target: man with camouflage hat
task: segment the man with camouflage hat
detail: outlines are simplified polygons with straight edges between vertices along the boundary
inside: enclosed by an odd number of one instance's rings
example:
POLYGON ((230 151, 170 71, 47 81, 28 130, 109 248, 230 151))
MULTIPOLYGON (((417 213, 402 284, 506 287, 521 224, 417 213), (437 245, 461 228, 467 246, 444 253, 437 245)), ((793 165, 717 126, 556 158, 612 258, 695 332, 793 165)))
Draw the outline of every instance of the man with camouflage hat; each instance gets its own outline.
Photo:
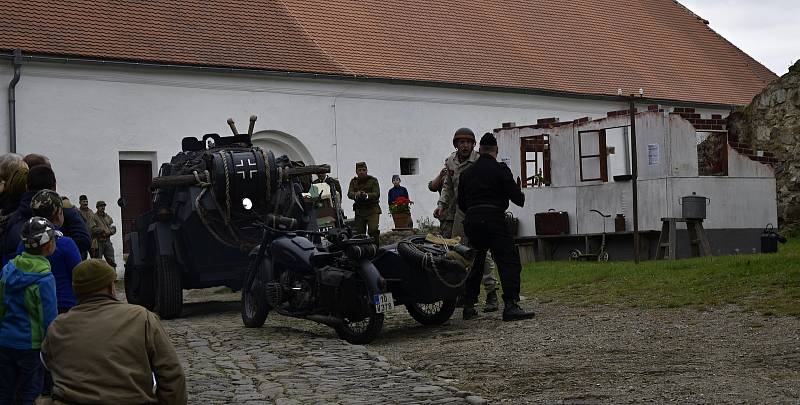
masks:
MULTIPOLYGON (((458 128, 453 137, 453 146, 457 149, 444 161, 447 171, 440 196, 434 216, 442 221, 442 224, 453 228, 449 229, 446 227, 442 229, 442 236, 449 238, 460 237, 465 244, 470 244, 464 232, 463 222, 466 215, 457 207, 460 177, 461 173, 479 159, 479 155, 474 149, 476 143, 475 136, 472 130, 468 128, 458 128)), ((492 312, 498 310, 497 289, 497 283, 493 274, 494 264, 491 257, 487 255, 482 282, 486 293, 486 301, 483 312, 492 312)))
POLYGON ((358 162, 356 165, 356 176, 350 182, 347 197, 354 201, 353 208, 355 212, 355 225, 357 234, 367 234, 375 239, 376 245, 379 245, 379 216, 382 212, 379 205, 380 191, 378 180, 374 177, 369 175, 366 162, 358 162))
POLYGON ((89 259, 76 266, 73 276, 73 289, 79 303, 65 314, 60 315, 51 325, 41 349, 44 366, 52 373, 54 384, 52 396, 55 404, 187 404, 185 375, 173 345, 157 316, 143 307, 117 301, 115 288, 116 272, 102 259, 89 259))
MULTIPOLYGON (((74 267, 82 261, 78 248, 74 241, 68 236, 58 236, 56 240, 56 251, 48 257, 53 275, 56 282, 56 290, 59 313, 67 312, 77 302, 72 290, 72 275, 74 267)), ((54 191, 45 189, 39 191, 33 196, 30 206, 34 216, 45 218, 57 227, 63 226, 64 220, 64 208, 62 198, 54 191)), ((21 241, 17 254, 22 252, 24 247, 21 241)))
POLYGON ((100 199, 96 204, 96 224, 99 230, 94 239, 93 244, 94 253, 91 258, 104 258, 115 269, 116 265, 113 246, 110 237, 116 233, 116 228, 113 224, 113 220, 105 211, 106 203, 100 199))

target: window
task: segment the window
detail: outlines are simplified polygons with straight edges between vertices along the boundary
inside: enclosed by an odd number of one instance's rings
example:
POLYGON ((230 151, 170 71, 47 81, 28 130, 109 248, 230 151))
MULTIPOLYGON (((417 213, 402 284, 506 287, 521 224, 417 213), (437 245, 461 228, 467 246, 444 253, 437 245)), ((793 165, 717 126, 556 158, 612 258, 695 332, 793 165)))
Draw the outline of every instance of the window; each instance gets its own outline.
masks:
POLYGON ((530 137, 521 138, 521 175, 522 179, 521 183, 521 187, 534 187, 549 186, 551 183, 549 135, 539 135, 530 137))
POLYGON ((578 132, 578 136, 580 165, 580 177, 581 181, 593 181, 600 180, 605 182, 608 181, 608 159, 606 139, 606 129, 603 130, 578 132))
POLYGON ((609 177, 632 175, 632 156, 630 152, 631 144, 629 126, 623 126, 625 127, 605 128, 606 140, 606 148, 608 164, 609 177))
POLYGON ((414 175, 418 174, 418 158, 400 158, 400 175, 414 175))

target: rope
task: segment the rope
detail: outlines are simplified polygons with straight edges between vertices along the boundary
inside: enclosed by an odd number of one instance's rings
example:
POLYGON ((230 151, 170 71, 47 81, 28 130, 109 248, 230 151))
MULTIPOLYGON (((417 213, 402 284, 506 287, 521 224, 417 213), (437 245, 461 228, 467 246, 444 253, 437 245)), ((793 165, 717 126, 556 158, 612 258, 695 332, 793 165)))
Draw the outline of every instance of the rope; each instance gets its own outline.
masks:
POLYGON ((230 201, 230 184, 229 171, 228 164, 226 156, 226 152, 222 151, 220 155, 223 162, 225 176, 226 190, 226 209, 224 217, 223 215, 223 220, 226 225, 229 225, 230 219, 231 204, 230 201))

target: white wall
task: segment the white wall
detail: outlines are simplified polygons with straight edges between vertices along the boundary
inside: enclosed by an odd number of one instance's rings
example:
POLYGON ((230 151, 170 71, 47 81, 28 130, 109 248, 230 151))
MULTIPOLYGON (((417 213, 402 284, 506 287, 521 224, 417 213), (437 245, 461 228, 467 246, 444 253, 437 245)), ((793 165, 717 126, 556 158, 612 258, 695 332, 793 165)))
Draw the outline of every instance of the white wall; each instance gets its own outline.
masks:
MULTIPOLYGON (((690 123, 678 116, 654 112, 637 114, 636 124, 639 176, 638 186, 640 230, 660 230, 662 217, 681 217, 680 198, 694 193, 709 198, 708 217, 703 226, 708 229, 728 229, 763 228, 766 223, 776 223, 777 217, 775 182, 773 168, 751 160, 729 148, 729 177, 698 177, 696 130, 690 123), (648 162, 648 145, 658 145, 658 161, 648 162)), ((609 181, 581 181, 579 168, 580 160, 578 152, 579 132, 630 125, 627 115, 598 120, 578 125, 567 125, 551 129, 523 127, 500 130, 497 141, 501 147, 519 149, 520 137, 550 134, 552 183, 551 187, 529 188, 524 190, 527 199, 525 208, 513 208, 512 212, 520 219, 520 235, 535 235, 534 214, 552 209, 569 212, 571 234, 602 232, 604 220, 590 209, 613 215, 605 221, 607 231, 613 229, 613 216, 621 212, 626 217, 626 229, 631 231, 633 214, 631 185, 629 181, 615 182, 609 173, 609 181)), ((511 153, 511 168, 514 173, 520 173, 520 155, 511 153)), ((719 113, 714 110, 702 114, 719 113)))
MULTIPOLYGON (((109 202, 108 211, 119 223, 121 210, 112 203, 119 197, 119 156, 128 152, 155 153, 159 164, 166 161, 180 149, 180 138, 214 132, 229 134, 226 119, 233 116, 242 132, 251 114, 259 115, 256 131, 272 130, 288 134, 304 144, 316 164, 329 163, 345 188, 353 174, 355 161, 366 161, 372 174, 380 180, 384 213, 381 219, 382 229, 392 226, 385 199, 392 174, 399 173, 399 157, 418 157, 420 174, 402 178, 415 203, 411 211, 415 218, 430 217, 438 195, 427 191, 427 182, 436 175, 445 157, 452 152, 452 134, 457 127, 471 127, 479 137, 506 122, 533 122, 540 117, 557 117, 568 120, 585 116, 602 117, 608 111, 626 108, 625 103, 516 94, 361 82, 283 79, 264 76, 226 75, 194 72, 60 64, 24 64, 17 92, 17 136, 19 153, 41 153, 50 156, 57 175, 59 191, 75 200, 78 194, 87 194, 93 202, 101 198, 109 202)), ((2 91, 0 114, 0 152, 8 151, 8 124, 6 91, 2 91)), ((0 83, 8 83, 13 75, 9 63, 0 65, 0 83)), ((519 143, 499 154, 519 157, 519 143)), ((121 253, 121 234, 114 241, 121 253)), ((345 203, 345 211, 352 213, 350 203, 345 203)), ((541 206, 557 205, 544 200, 541 206)))

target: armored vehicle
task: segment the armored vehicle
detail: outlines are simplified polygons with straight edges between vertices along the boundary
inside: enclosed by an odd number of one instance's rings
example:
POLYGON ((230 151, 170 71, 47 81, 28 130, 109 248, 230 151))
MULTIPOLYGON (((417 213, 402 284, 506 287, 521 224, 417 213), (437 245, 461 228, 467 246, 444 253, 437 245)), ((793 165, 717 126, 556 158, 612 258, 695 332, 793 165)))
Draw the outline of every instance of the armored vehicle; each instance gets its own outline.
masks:
POLYGON ((275 157, 272 152, 252 145, 251 138, 256 117, 252 115, 248 132, 239 134, 232 120, 228 119, 233 135, 206 134, 199 139, 194 137, 183 138, 181 151, 161 167, 151 186, 153 193, 153 210, 137 217, 135 230, 124 236, 130 241, 130 251, 125 264, 125 290, 128 302, 141 305, 152 310, 164 318, 180 317, 183 300, 183 290, 226 285, 234 290, 240 289, 243 273, 248 264, 248 254, 261 240, 261 230, 253 227, 253 222, 271 212, 296 219, 301 226, 316 227, 317 221, 313 216, 314 211, 306 208, 302 193, 309 190, 312 173, 329 172, 329 166, 306 166, 301 162, 292 161, 286 156, 275 157))

